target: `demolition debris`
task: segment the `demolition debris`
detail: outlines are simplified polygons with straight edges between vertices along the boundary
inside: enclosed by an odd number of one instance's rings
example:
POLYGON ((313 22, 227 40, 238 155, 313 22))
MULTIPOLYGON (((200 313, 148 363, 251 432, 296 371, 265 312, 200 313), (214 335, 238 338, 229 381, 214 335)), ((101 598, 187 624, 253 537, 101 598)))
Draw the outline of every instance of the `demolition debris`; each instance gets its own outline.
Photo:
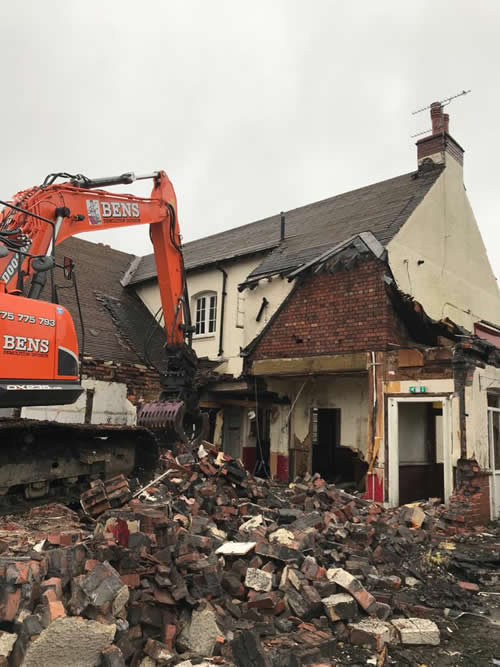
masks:
POLYGON ((491 533, 489 542, 479 530, 461 535, 442 507, 433 501, 389 510, 309 475, 287 486, 253 478, 241 464, 205 444, 200 459, 167 453, 161 475, 144 490, 134 488, 123 476, 94 484, 82 497, 83 518, 60 504, 37 508, 25 516, 0 519, 0 666, 67 665, 111 667, 210 664, 273 667, 303 665, 408 664, 405 651, 440 651, 450 634, 451 615, 474 614, 488 624, 479 590, 499 583, 500 546, 497 534, 491 533))

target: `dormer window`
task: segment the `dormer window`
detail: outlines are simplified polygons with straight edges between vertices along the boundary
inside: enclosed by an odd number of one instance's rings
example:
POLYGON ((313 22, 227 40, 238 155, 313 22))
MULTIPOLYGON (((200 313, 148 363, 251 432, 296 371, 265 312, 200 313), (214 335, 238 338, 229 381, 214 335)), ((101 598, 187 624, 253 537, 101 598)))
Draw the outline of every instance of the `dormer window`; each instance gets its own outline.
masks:
POLYGON ((198 295, 196 298, 195 305, 195 335, 207 335, 214 334, 216 330, 217 306, 217 295, 213 292, 209 292, 198 295))

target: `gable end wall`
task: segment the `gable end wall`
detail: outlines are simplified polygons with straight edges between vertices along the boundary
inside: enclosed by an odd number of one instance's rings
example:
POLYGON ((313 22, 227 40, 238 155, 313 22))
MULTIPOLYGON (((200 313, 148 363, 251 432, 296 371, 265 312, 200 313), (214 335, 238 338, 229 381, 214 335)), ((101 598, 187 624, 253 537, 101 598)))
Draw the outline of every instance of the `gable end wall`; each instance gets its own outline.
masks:
POLYGON ((386 349, 390 345, 403 345, 407 343, 407 338, 390 304, 383 279, 386 268, 385 264, 376 259, 362 262, 354 269, 342 269, 332 274, 328 272, 307 277, 291 296, 262 337, 251 356, 251 360, 301 357, 347 353, 359 351, 386 349))

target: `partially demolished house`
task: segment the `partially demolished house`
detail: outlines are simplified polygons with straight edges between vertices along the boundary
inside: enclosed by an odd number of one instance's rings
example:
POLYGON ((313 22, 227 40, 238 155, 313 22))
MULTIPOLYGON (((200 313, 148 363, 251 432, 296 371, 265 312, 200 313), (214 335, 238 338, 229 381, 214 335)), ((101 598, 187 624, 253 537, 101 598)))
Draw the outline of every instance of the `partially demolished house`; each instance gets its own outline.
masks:
MULTIPOLYGON (((369 496, 393 505, 432 496, 440 497, 473 520, 499 514, 500 505, 500 293, 463 184, 463 149, 449 133, 447 116, 439 103, 431 106, 432 134, 417 141, 417 167, 409 173, 192 242, 185 245, 186 268, 196 330, 195 345, 198 355, 219 362, 218 377, 203 394, 203 406, 214 415, 212 436, 228 454, 240 456, 248 469, 286 481, 308 470, 347 487, 365 489, 369 496)), ((153 314, 160 306, 152 255, 133 260, 124 283, 137 293, 153 314)))

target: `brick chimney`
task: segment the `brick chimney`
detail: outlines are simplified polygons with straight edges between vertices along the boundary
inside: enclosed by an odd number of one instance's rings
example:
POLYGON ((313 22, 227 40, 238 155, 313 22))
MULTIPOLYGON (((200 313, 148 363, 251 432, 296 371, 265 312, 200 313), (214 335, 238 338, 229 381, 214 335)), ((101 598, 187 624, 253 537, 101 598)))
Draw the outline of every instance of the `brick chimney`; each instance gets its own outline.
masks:
POLYGON ((427 165, 429 159, 438 164, 445 164, 449 155, 462 166, 464 150, 449 134, 449 114, 443 113, 443 105, 439 102, 433 102, 430 107, 430 112, 432 127, 432 135, 423 138, 416 142, 418 164, 420 168, 423 164, 425 160, 427 165))

